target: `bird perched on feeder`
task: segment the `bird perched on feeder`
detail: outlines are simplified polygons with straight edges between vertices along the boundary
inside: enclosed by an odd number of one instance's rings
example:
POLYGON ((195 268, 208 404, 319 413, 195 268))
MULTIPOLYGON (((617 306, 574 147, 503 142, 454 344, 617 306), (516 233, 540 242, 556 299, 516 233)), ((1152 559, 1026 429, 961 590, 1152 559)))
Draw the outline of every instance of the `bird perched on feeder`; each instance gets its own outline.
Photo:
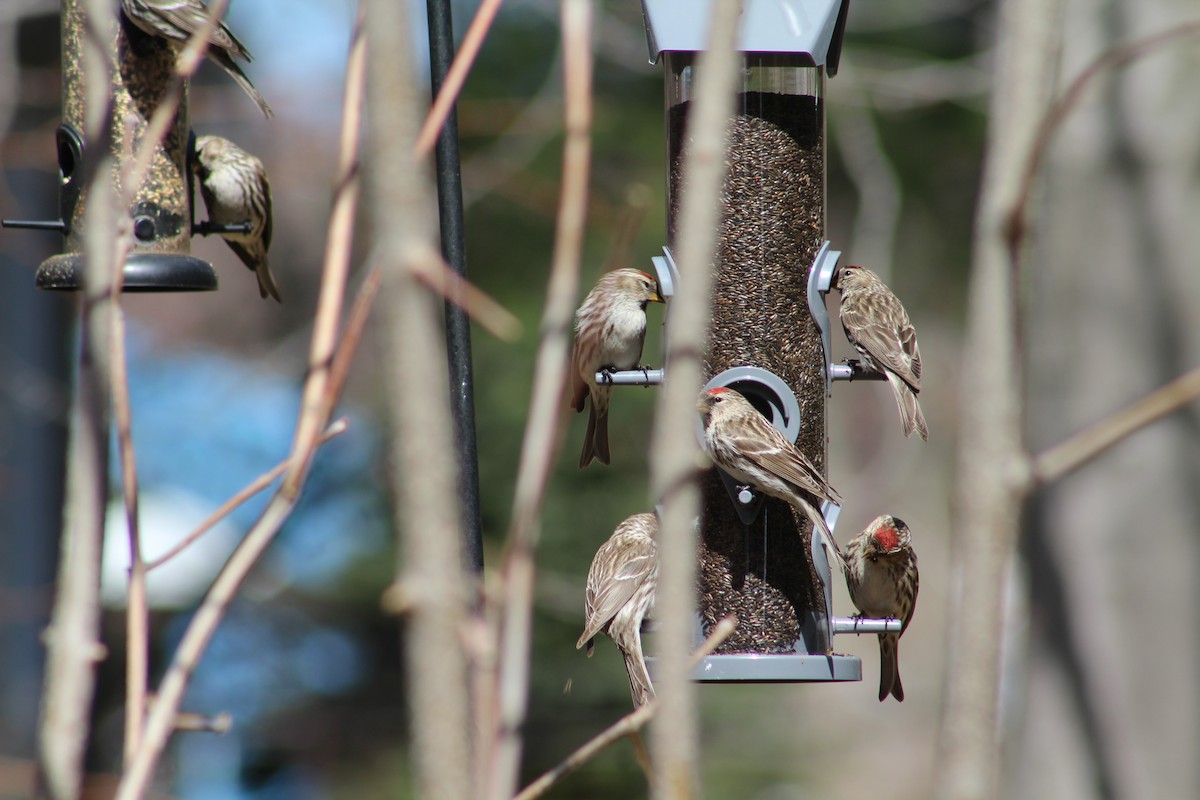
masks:
POLYGON ((610 462, 608 434, 608 410, 612 392, 611 386, 597 385, 596 372, 632 369, 639 365, 647 326, 646 307, 649 302, 664 302, 655 278, 640 270, 625 268, 605 273, 589 293, 575 314, 575 337, 572 358, 574 377, 571 407, 578 412, 584 411, 586 397, 590 397, 589 419, 579 465, 582 469, 595 459, 606 465, 610 462))
POLYGON ((658 522, 654 513, 644 513, 631 516, 618 525, 611 536, 596 552, 588 574, 585 597, 585 628, 577 643, 577 649, 586 645, 589 658, 594 653, 594 637, 600 632, 608 635, 623 655, 635 708, 643 705, 653 698, 654 692, 644 660, 641 638, 641 624, 653 609, 659 567, 656 541, 658 522))
POLYGON ((220 136, 205 135, 197 139, 194 169, 200 179, 200 189, 206 205, 210 222, 221 225, 233 225, 250 222, 250 230, 244 233, 221 233, 222 237, 247 267, 256 272, 261 296, 265 298, 269 295, 281 303, 281 296, 269 268, 267 253, 272 236, 272 204, 270 187, 262 161, 220 136))
POLYGON ((848 543, 845 549, 844 568, 848 590, 853 603, 865 617, 880 619, 899 619, 902 623, 901 632, 878 634, 881 661, 879 699, 882 703, 890 693, 898 701, 904 701, 904 692, 899 672, 898 642, 912 619, 919 586, 917 559, 911 544, 910 530, 902 520, 889 515, 878 517, 848 543))
MULTIPOLYGON (((166 40, 174 48, 181 49, 190 37, 202 27, 209 15, 209 10, 201 0, 121 0, 122 11, 127 19, 146 34, 166 40)), ((224 69, 255 102, 268 119, 274 114, 266 101, 234 59, 239 58, 248 63, 254 58, 223 22, 219 21, 208 37, 207 57, 224 69)))
POLYGON ((874 272, 859 266, 846 266, 839 271, 836 286, 840 293, 840 317, 847 339, 862 356, 866 366, 883 373, 891 386, 899 409, 906 438, 916 431, 923 440, 928 440, 928 429, 916 396, 921 387, 921 360, 916 333, 901 302, 874 272))
POLYGON ((762 415, 740 392, 726 387, 716 387, 700 392, 696 409, 704 415, 704 436, 705 448, 714 464, 726 472, 737 482, 746 484, 762 493, 784 500, 805 514, 814 524, 814 535, 819 535, 832 564, 841 562, 841 555, 819 507, 821 500, 841 504, 839 495, 806 456, 762 415))

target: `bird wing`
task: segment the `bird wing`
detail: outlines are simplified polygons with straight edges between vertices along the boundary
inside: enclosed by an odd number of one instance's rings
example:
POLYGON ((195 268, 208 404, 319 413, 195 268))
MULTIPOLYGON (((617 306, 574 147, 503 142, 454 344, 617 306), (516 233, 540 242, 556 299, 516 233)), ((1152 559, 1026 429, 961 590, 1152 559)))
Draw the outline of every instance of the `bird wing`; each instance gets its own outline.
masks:
POLYGON ((898 375, 916 392, 920 392, 921 374, 921 360, 915 331, 903 309, 893 297, 884 298, 878 295, 873 299, 886 305, 888 313, 884 316, 902 320, 895 330, 873 320, 874 315, 868 315, 865 308, 857 303, 843 303, 840 314, 842 324, 851 342, 866 352, 879 366, 898 375))
POLYGON ((915 552, 909 550, 914 573, 913 578, 913 592, 912 601, 910 604, 908 612, 904 618, 902 623, 901 634, 906 630, 914 614, 917 597, 919 589, 919 572, 916 568, 916 557, 915 552))
MULTIPOLYGON (((179 0, 175 2, 158 1, 145 5, 148 11, 160 17, 165 24, 157 29, 158 34, 180 41, 185 41, 203 25, 209 13, 207 8, 196 0, 179 0)), ((218 22, 209 37, 209 44, 248 62, 252 61, 252 55, 223 22, 218 22)))
POLYGON ((585 407, 585 400, 589 393, 589 388, 581 373, 579 362, 580 357, 579 353, 580 341, 577 333, 572 349, 571 364, 572 369, 571 400, 571 408, 577 412, 582 412, 585 407))
MULTIPOLYGON (((767 432, 764 436, 752 436, 734 435, 731 442, 737 450, 762 467, 815 496, 840 504, 842 499, 808 460, 778 429, 766 422, 764 427, 767 432)), ((741 426, 747 430, 751 430, 750 426, 741 426)))
MULTIPOLYGON (((264 251, 268 250, 271 244, 273 229, 273 205, 271 189, 264 165, 260 160, 256 166, 256 173, 262 188, 261 207, 255 209, 263 220, 262 241, 264 251)), ((251 202, 258 206, 258 199, 252 196, 251 202)))
POLYGON ((623 540, 618 544, 610 539, 597 553, 588 577, 585 599, 585 628, 577 643, 577 648, 581 647, 603 629, 646 581, 652 577, 657 567, 656 546, 652 540, 640 538, 623 540), (619 563, 614 564, 613 552, 618 546, 623 549, 619 563))

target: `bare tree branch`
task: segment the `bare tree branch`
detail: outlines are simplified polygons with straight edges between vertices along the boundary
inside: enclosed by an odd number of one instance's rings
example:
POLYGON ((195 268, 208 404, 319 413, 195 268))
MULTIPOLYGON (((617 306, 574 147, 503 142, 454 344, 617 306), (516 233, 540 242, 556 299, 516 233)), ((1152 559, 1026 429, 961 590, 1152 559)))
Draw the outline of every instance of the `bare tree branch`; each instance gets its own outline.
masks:
POLYGON ((84 131, 96 157, 88 160, 83 180, 88 198, 83 235, 83 291, 80 300, 80 361, 71 405, 63 531, 56 599, 46 637, 48 657, 39 730, 41 792, 57 800, 73 800, 80 795, 95 679, 95 663, 103 651, 99 641, 99 577, 106 508, 112 325, 112 275, 121 268, 115 261, 119 217, 113 181, 116 160, 112 151, 110 35, 114 22, 110 5, 103 0, 81 0, 64 4, 63 15, 72 15, 67 26, 79 36, 84 73, 84 131))
POLYGON ((735 50, 741 4, 732 0, 713 3, 709 49, 698 56, 695 99, 688 127, 691 137, 683 155, 684 188, 682 192, 676 255, 682 277, 671 305, 666 336, 672 345, 666 368, 669 378, 658 394, 650 452, 651 484, 655 497, 662 499, 659 540, 660 574, 656 595, 656 614, 658 621, 656 694, 662 711, 651 730, 651 747, 658 773, 652 796, 661 800, 687 800, 700 796, 698 722, 688 662, 696 605, 697 520, 700 510, 700 491, 694 479, 700 457, 694 431, 696 396, 703 382, 702 349, 709 328, 713 268, 720 225, 720 200, 726 167, 726 142, 731 122, 739 59, 735 50))
POLYGON ((117 789, 116 800, 137 800, 145 795, 153 771, 174 728, 181 701, 196 666, 227 609, 248 574, 290 514, 310 468, 320 434, 335 403, 331 366, 337 359, 334 346, 352 239, 352 225, 357 193, 357 156, 363 92, 365 49, 360 19, 348 62, 343 113, 342 147, 331 222, 309 366, 296 438, 284 482, 222 570, 189 625, 160 686, 158 696, 146 720, 144 735, 117 789))
POLYGON ((1021 508, 1029 489, 1028 460, 1023 445, 1021 370, 1017 345, 1018 318, 1014 276, 1015 261, 1006 229, 1007 216, 1021 190, 1020 171, 1036 144, 1037 127, 1048 104, 1060 35, 1061 0, 1008 0, 1002 4, 998 34, 999 47, 980 205, 977 215, 961 384, 965 390, 961 405, 953 564, 955 583, 949 599, 949 660, 939 735, 939 770, 935 792, 940 800, 983 800, 997 796, 1000 764, 998 715, 1003 596, 1015 549, 1021 508))
POLYGON ((565 93, 564 97, 565 133, 562 185, 556 235, 527 424, 521 450, 507 550, 501 569, 503 597, 499 620, 498 669, 491 743, 486 758, 485 785, 479 788, 491 800, 507 800, 516 789, 521 751, 520 730, 527 704, 534 579, 534 554, 539 536, 540 513, 546 484, 553 463, 563 411, 572 313, 577 295, 587 207, 592 117, 592 11, 590 0, 562 0, 562 43, 565 93))
POLYGON ((1041 486, 1052 483, 1078 468, 1134 433, 1176 411, 1200 397, 1200 368, 1197 368, 1145 396, 1124 409, 1082 430, 1035 457, 1032 468, 1034 481, 1041 486))
MULTIPOLYGON (((558 765, 541 776, 516 795, 512 800, 532 800, 542 796, 565 777, 586 763, 605 748, 627 736, 631 738, 637 736, 641 727, 654 716, 658 708, 657 700, 653 700, 623 717, 579 748, 558 765)), ((736 628, 736 619, 732 617, 720 621, 705 641, 690 657, 689 667, 693 667, 722 644, 736 628)))
POLYGON ((437 250, 434 193, 426 158, 413 159, 423 97, 418 88, 407 6, 390 0, 372 0, 367 4, 371 33, 368 89, 370 161, 369 187, 374 232, 373 257, 381 264, 385 315, 386 378, 392 407, 391 436, 396 522, 400 542, 397 583, 407 602, 404 634, 416 796, 432 798, 467 798, 471 796, 470 743, 467 665, 461 636, 468 619, 462 526, 457 502, 454 433, 450 412, 446 342, 442 326, 444 307, 442 291, 429 291, 426 282, 433 269, 445 269, 437 250))
POLYGON ((142 142, 134 158, 124 164, 120 182, 122 189, 122 208, 127 207, 144 179, 153 161, 157 146, 172 126, 188 80, 198 68, 207 51, 210 37, 219 24, 230 0, 212 0, 203 23, 197 28, 177 57, 174 77, 163 96, 159 100, 147 125, 142 142))
POLYGON ((482 0, 422 127, 414 149, 416 158, 427 156, 432 150, 438 135, 456 100, 501 5, 501 0, 482 0))
MULTIPOLYGON (((125 322, 119 299, 123 279, 122 270, 113 270, 111 289, 113 295, 111 352, 113 405, 121 468, 121 482, 128 534, 130 565, 128 582, 126 662, 126 726, 124 756, 127 764, 140 738, 145 714, 149 667, 149 627, 146 591, 146 566, 142 554, 138 505, 139 488, 132 432, 132 420, 125 341, 125 322)), ((128 236, 117 237, 122 243, 115 263, 122 263, 127 252, 128 236)))
MULTIPOLYGON (((195 529, 160 556, 145 564, 145 571, 149 572, 174 558, 196 541, 249 499, 265 489, 285 472, 290 464, 290 460, 284 460, 268 471, 258 477, 218 508, 195 529)), ((348 430, 348 421, 343 418, 332 423, 317 442, 320 446, 348 430)))
POLYGON ((1027 217, 1034 183, 1055 133, 1078 104, 1093 81, 1106 72, 1123 66, 1159 50, 1166 45, 1200 35, 1200 20, 1175 25, 1166 30, 1123 45, 1100 55, 1074 79, 1041 120, 1034 143, 1023 166, 1020 186, 1008 216, 1006 228, 1010 249, 1015 253, 1021 249, 1027 230, 1027 217))

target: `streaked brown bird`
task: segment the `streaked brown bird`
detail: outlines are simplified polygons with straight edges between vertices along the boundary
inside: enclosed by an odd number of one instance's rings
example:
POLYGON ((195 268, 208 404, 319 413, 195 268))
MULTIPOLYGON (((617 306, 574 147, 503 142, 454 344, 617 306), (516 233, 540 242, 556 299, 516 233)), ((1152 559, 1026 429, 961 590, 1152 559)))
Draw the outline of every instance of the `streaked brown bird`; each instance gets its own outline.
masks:
POLYGON ((902 623, 901 632, 878 634, 881 661, 879 699, 882 703, 890 693, 898 701, 904 701, 904 691, 899 673, 898 642, 912 619, 919 587, 919 576, 916 556, 912 547, 910 529, 901 519, 888 515, 878 517, 848 543, 845 549, 844 569, 850 598, 864 617, 879 619, 899 619, 902 623))
POLYGON ((634 369, 640 361, 647 327, 646 307, 649 302, 663 302, 656 279, 642 271, 626 268, 605 273, 589 293, 575 314, 575 337, 572 358, 573 379, 571 407, 578 412, 583 412, 586 399, 590 397, 589 417, 579 465, 583 469, 594 459, 604 464, 610 463, 608 431, 608 410, 613 388, 609 386, 597 385, 596 372, 634 369))
MULTIPOLYGON (((168 41, 177 49, 181 49, 189 38, 203 25, 208 16, 208 8, 199 0, 121 0, 122 11, 127 19, 143 32, 168 41)), ((219 22, 210 35, 206 52, 207 57, 223 68, 255 102, 268 119, 274 114, 266 101, 234 59, 239 58, 248 63, 254 58, 223 22, 219 22)))
POLYGON ((723 386, 700 392, 696 408, 704 417, 705 448, 713 462, 737 481, 768 495, 784 500, 805 514, 813 522, 815 535, 819 535, 832 564, 840 563, 840 553, 819 507, 822 500, 840 504, 842 499, 807 457, 777 429, 738 391, 723 386))
POLYGON ((653 611, 659 567, 656 540, 659 523, 654 513, 641 513, 622 521, 594 556, 587 579, 585 598, 585 628, 577 643, 577 649, 586 645, 589 658, 594 653, 594 637, 601 632, 607 634, 623 655, 634 707, 643 705, 653 698, 654 692, 644 660, 641 637, 642 622, 653 611))
POLYGON ((271 190, 262 161, 221 136, 204 135, 196 139, 196 156, 194 167, 200 181, 200 189, 206 205, 210 222, 222 225, 232 225, 249 222, 251 226, 247 233, 222 233, 222 237, 247 267, 256 273, 261 296, 265 298, 269 295, 281 303, 281 295, 269 268, 267 252, 272 238, 272 207, 271 190))
POLYGON ((840 293, 840 319, 847 338, 863 358, 865 365, 884 374, 892 388, 900 413, 906 438, 916 431, 923 440, 928 440, 928 428, 917 399, 921 386, 921 360, 916 333, 901 302, 874 272, 860 266, 846 266, 839 271, 836 285, 840 293))

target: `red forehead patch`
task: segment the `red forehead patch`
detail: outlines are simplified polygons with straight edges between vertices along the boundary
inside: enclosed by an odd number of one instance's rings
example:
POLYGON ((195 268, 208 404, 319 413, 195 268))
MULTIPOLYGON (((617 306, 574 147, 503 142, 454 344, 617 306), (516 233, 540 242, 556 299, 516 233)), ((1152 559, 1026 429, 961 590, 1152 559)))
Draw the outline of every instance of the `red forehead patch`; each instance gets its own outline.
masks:
POLYGON ((901 544, 899 533, 895 527, 889 523, 885 523, 874 532, 873 536, 879 549, 884 552, 891 552, 899 549, 901 544))
POLYGON ((706 394, 713 395, 717 395, 729 392, 730 390, 726 387, 715 387, 708 390, 706 394))

